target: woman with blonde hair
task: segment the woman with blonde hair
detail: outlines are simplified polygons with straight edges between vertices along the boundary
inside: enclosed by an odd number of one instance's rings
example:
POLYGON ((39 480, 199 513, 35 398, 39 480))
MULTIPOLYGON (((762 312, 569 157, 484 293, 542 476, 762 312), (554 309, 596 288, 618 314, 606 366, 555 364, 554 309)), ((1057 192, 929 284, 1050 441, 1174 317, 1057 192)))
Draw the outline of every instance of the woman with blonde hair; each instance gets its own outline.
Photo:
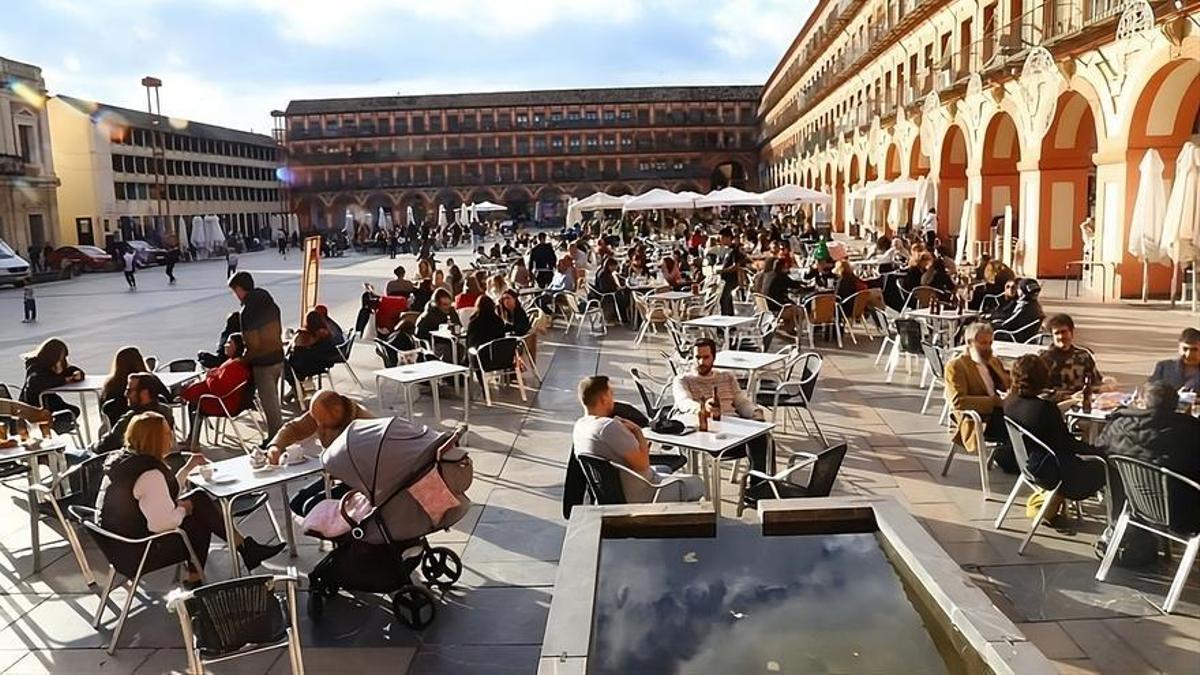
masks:
POLYGON ((491 276, 488 282, 486 295, 494 301, 498 302, 501 296, 509 289, 509 285, 505 275, 500 272, 491 276))
MULTIPOLYGON (((179 498, 181 489, 193 471, 208 461, 201 454, 190 454, 180 470, 172 472, 165 461, 174 446, 171 430, 165 418, 158 413, 148 412, 134 416, 125 432, 125 449, 112 453, 105 463, 104 475, 96 505, 100 527, 121 536, 135 540, 175 529, 181 530, 188 540, 200 566, 204 565, 212 535, 228 540, 220 511, 206 493, 197 491, 185 498, 179 498)), ((188 562, 189 572, 186 583, 195 584, 203 579, 202 570, 193 567, 184 542, 180 538, 172 537, 158 542, 145 553, 144 570, 155 570, 177 562, 188 562)), ((257 568, 262 562, 283 550, 285 544, 264 545, 234 530, 231 539, 249 570, 257 568)), ((137 569, 144 553, 143 545, 114 542, 110 551, 106 552, 114 566, 120 569, 137 569)))

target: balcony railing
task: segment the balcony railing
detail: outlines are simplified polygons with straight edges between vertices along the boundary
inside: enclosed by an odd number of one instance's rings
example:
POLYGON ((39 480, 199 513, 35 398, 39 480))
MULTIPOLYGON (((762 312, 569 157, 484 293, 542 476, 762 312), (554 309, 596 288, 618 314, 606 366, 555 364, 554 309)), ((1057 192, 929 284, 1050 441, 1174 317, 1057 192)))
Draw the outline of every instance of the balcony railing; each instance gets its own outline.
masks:
POLYGON ((520 174, 514 181, 511 176, 487 175, 432 176, 427 178, 394 178, 390 176, 295 183, 291 188, 294 192, 334 192, 348 190, 402 189, 525 184, 550 180, 566 182, 627 181, 638 180, 704 180, 710 176, 703 166, 684 165, 680 170, 671 167, 661 170, 653 169, 647 170, 635 169, 594 171, 590 170, 560 170, 537 174, 532 177, 520 174))
POLYGON ((14 155, 0 154, 0 175, 5 176, 24 176, 26 172, 24 158, 14 155))

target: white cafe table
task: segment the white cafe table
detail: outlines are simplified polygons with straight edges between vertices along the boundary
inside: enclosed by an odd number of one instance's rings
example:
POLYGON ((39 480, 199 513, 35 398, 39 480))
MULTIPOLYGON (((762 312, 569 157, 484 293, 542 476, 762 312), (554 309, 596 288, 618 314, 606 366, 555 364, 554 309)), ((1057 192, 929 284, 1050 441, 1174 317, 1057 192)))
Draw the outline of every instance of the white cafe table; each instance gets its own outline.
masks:
POLYGON ((383 401, 381 391, 383 379, 394 382, 400 385, 404 392, 409 422, 414 420, 412 388, 419 383, 432 382, 433 413, 436 421, 440 423, 440 397, 438 383, 442 378, 454 378, 455 382, 461 377, 464 403, 463 425, 469 424, 470 393, 470 370, 466 367, 441 361, 433 360, 383 369, 375 371, 377 396, 381 406, 383 401))
MULTIPOLYGON (((295 464, 270 465, 268 469, 254 470, 250 464, 250 455, 243 455, 211 463, 214 470, 214 481, 205 480, 197 469, 189 475, 189 482, 210 495, 217 502, 223 517, 227 533, 234 531, 233 504, 236 497, 250 493, 259 492, 278 486, 281 492, 281 503, 286 524, 283 532, 291 556, 295 557, 297 553, 294 536, 293 519, 290 514, 288 483, 322 474, 323 466, 318 456, 306 456, 305 461, 295 464), (233 476, 228 482, 216 482, 218 476, 233 476)), ((229 543, 228 548, 231 560, 231 573, 234 578, 241 576, 241 567, 236 547, 229 543)))
MULTIPOLYGON (((41 485, 40 470, 40 458, 47 458, 47 465, 52 472, 59 473, 65 469, 64 453, 75 448, 72 438, 65 434, 55 436, 51 439, 36 438, 36 430, 34 436, 29 442, 10 448, 0 449, 0 462, 24 461, 28 468, 28 486, 41 485)), ((39 524, 40 514, 39 507, 40 493, 32 489, 27 489, 29 517, 32 566, 33 574, 41 570, 41 554, 39 524)), ((82 550, 79 546, 74 529, 68 526, 66 535, 74 551, 82 550)))
MULTIPOLYGON (((743 445, 752 440, 771 433, 776 425, 772 422, 743 419, 732 415, 723 415, 720 421, 710 423, 710 431, 702 432, 697 430, 683 435, 659 434, 648 427, 643 429, 643 434, 648 441, 706 454, 708 461, 708 494, 714 506, 714 512, 720 515, 720 503, 721 477, 719 463, 726 453, 743 445)), ((677 420, 690 428, 697 429, 697 416, 693 414, 675 416, 677 420)), ((768 451, 768 466, 773 464, 768 451)))
POLYGON ((774 368, 780 364, 786 359, 786 355, 782 353, 743 351, 739 350, 722 350, 717 353, 714 362, 714 367, 723 370, 734 370, 748 373, 747 392, 752 400, 756 399, 759 378, 762 371, 774 368))
POLYGON ((757 317, 751 316, 738 316, 710 315, 685 321, 682 325, 700 328, 722 330, 724 335, 724 342, 726 347, 731 346, 731 333, 733 329, 751 326, 757 321, 757 317))
POLYGON ((944 344, 949 345, 953 344, 953 338, 958 326, 976 319, 980 316, 980 312, 969 310, 959 313, 952 309, 948 310, 944 309, 938 314, 933 314, 928 307, 925 308, 910 310, 905 314, 905 318, 922 320, 933 325, 935 331, 940 332, 944 338, 944 344))

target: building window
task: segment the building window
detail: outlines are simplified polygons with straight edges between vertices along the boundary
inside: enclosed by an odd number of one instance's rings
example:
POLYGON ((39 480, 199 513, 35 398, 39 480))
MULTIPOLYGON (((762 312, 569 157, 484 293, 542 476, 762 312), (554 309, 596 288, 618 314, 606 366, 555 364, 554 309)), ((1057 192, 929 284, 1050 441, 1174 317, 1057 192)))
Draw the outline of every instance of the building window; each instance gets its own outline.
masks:
POLYGON ((580 113, 577 111, 572 111, 568 113, 568 121, 580 121, 580 113))
POLYGON ((615 121, 616 117, 616 112, 611 110, 607 110, 603 112, 603 121, 608 122, 615 121))
POLYGON ((675 161, 673 165, 673 170, 677 172, 682 172, 684 169, 684 165, 682 161, 675 161))
POLYGON ((570 137, 570 147, 573 149, 579 149, 581 146, 581 139, 578 137, 570 137))
POLYGON ((558 122, 562 121, 562 117, 563 117, 561 112, 553 112, 550 116, 551 122, 558 122))
POLYGON ((555 137, 551 140, 551 144, 553 148, 560 149, 563 147, 563 139, 560 137, 555 137))
POLYGON ((633 143, 633 139, 629 136, 621 137, 621 147, 626 148, 632 147, 633 143))
POLYGON ((614 137, 605 137, 603 140, 604 148, 614 148, 616 144, 616 141, 614 137))
POLYGON ((519 113, 516 117, 516 123, 519 125, 527 125, 529 120, 528 115, 523 113, 519 113))
POLYGON ((33 126, 22 124, 17 124, 19 148, 20 156, 25 163, 35 164, 39 163, 36 137, 33 126))
POLYGON ((619 114, 622 121, 627 121, 632 119, 632 115, 631 111, 627 110, 621 110, 619 114))
POLYGON ((595 149, 598 145, 598 141, 597 137, 592 136, 587 138, 587 147, 590 149, 595 149))
POLYGON ((592 122, 597 121, 598 115, 596 111, 587 111, 585 114, 585 120, 592 122))

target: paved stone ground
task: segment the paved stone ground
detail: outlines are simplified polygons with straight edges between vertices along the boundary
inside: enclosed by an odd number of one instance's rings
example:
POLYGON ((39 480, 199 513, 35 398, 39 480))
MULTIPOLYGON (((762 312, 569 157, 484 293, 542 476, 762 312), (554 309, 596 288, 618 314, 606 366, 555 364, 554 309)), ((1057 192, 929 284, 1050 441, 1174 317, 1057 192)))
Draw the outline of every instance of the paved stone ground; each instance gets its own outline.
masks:
MULTIPOLYGON (((311 673, 533 673, 565 528, 559 501, 571 426, 578 413, 573 387, 582 375, 600 372, 614 377, 623 399, 636 400, 626 369, 633 365, 661 375, 663 337, 636 348, 629 332, 616 328, 605 338, 546 335, 537 357, 545 382, 523 403, 513 390, 502 393, 492 409, 473 405, 470 444, 477 478, 470 494, 477 505, 454 529, 431 538, 460 552, 467 568, 461 586, 446 594, 435 625, 418 635, 394 623, 385 604, 369 596, 333 602, 320 623, 301 619, 306 665, 311 673)), ((852 445, 836 490, 842 494, 888 495, 903 502, 988 593, 1065 672, 1194 672, 1200 650, 1200 594, 1189 588, 1180 614, 1164 618, 1140 595, 1161 600, 1170 570, 1114 577, 1117 583, 1100 585, 1091 580, 1097 564, 1090 550, 1100 515, 1096 508, 1075 535, 1041 531, 1022 557, 1014 553, 1027 523, 1020 508, 997 531, 991 527, 999 504, 982 502, 973 461, 960 457, 945 479, 938 474, 948 441, 932 413, 919 415, 923 391, 903 371, 890 386, 872 364, 877 346, 863 339, 843 350, 818 345, 826 359, 815 410, 831 443, 842 437, 852 445)), ((177 624, 161 604, 161 592, 173 581, 166 573, 151 576, 148 596, 131 617, 115 658, 102 652, 115 620, 110 613, 99 632, 90 626, 99 590, 87 588, 56 526, 41 525, 47 565, 41 574, 30 575, 28 523, 22 491, 0 489, 0 672, 178 672, 185 667, 177 624)), ((104 275, 37 287, 42 320, 32 327, 9 321, 0 335, 0 380, 20 381, 19 354, 54 333, 66 338, 72 349, 72 359, 90 372, 102 372, 116 347, 134 342, 165 359, 186 356, 215 342, 223 317, 236 306, 223 284, 224 265, 216 262, 181 266, 179 285, 167 288, 159 271, 142 272, 139 292, 127 292, 119 275, 104 275)), ((1079 339, 1099 352, 1101 369, 1125 382, 1141 381, 1153 361, 1173 351, 1175 334, 1196 317, 1162 308, 1059 300, 1060 286, 1049 284, 1048 309, 1068 308, 1080 324, 1079 339)), ((393 264, 384 258, 352 258, 328 261, 320 295, 343 325, 352 324, 362 280, 384 281, 393 264)), ((280 300, 288 324, 297 319, 298 260, 264 253, 242 256, 242 263, 280 300)), ((377 401, 369 373, 379 365, 370 349, 358 347, 353 362, 368 389, 359 390, 341 368, 336 385, 378 410, 398 403, 390 393, 377 401)), ((273 652, 217 668, 213 672, 287 672, 287 658, 273 652)), ((275 572, 291 565, 307 572, 324 553, 310 540, 293 561, 282 555, 266 565, 275 572)), ((784 452, 818 447, 804 432, 791 427, 777 437, 784 452)), ((0 290, 0 316, 16 317, 20 310, 18 293, 0 290)), ((225 577, 229 566, 223 551, 214 550, 208 566, 213 579, 225 577)), ((442 401, 447 424, 461 415, 459 400, 442 401)), ((732 517, 734 487, 726 481, 724 512, 732 517)), ((258 515, 245 526, 250 532, 265 532, 266 520, 258 515)), ((996 471, 992 489, 1007 491, 1012 482, 996 471)), ((423 396, 417 414, 428 421, 431 401, 423 396)), ((104 569, 101 555, 89 546, 93 568, 104 569)))

